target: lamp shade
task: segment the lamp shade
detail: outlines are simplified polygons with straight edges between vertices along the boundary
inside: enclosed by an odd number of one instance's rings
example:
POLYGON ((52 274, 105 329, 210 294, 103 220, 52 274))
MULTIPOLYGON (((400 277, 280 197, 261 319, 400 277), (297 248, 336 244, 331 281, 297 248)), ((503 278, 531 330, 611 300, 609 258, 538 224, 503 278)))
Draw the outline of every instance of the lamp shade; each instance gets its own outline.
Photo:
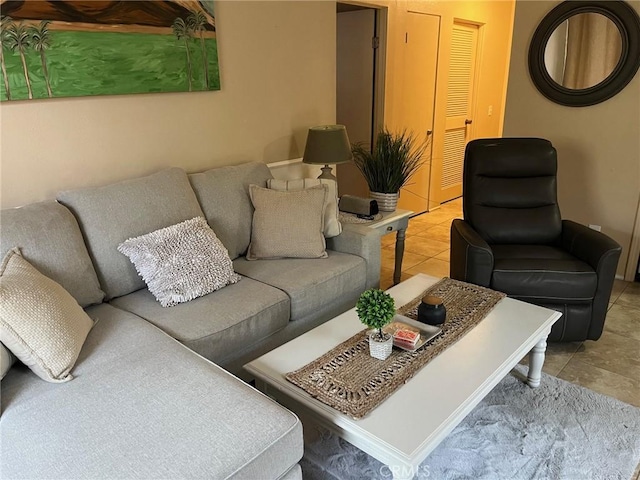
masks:
POLYGON ((322 165, 344 163, 353 160, 350 143, 347 134, 346 129, 344 125, 323 125, 310 128, 308 133, 303 160, 304 163, 322 165))

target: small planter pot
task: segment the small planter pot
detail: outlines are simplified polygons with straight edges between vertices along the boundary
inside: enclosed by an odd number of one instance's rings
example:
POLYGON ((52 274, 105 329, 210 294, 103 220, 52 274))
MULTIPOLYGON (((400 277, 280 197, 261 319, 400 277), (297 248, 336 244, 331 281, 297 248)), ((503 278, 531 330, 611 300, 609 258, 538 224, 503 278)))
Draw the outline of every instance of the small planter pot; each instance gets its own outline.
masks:
POLYGON ((391 212, 396 210, 398 201, 399 193, 388 193, 370 192, 370 196, 377 201, 378 206, 380 211, 384 211, 391 212))
POLYGON ((376 332, 369 334, 369 343, 370 355, 375 358, 382 360, 387 359, 391 354, 393 346, 393 337, 389 334, 383 334, 385 338, 381 341, 376 332))

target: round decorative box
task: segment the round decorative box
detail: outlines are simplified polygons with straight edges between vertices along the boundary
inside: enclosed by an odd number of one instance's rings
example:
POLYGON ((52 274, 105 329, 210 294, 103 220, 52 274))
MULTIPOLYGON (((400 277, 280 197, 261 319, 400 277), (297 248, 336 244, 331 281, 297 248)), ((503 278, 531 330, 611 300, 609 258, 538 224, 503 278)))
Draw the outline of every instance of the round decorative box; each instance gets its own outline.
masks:
POLYGON ((441 298, 433 296, 424 296, 418 308, 418 321, 432 325, 439 325, 445 322, 446 318, 446 309, 441 298))

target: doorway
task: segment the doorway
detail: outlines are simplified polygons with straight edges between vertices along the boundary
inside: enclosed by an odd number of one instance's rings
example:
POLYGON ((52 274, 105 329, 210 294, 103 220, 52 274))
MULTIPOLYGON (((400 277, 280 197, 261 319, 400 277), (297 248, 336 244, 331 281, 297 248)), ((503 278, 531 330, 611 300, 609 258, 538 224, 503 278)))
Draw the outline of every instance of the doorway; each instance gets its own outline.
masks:
MULTIPOLYGON (((336 73, 336 123, 345 125, 351 143, 361 143, 371 149, 376 134, 384 124, 384 80, 386 49, 386 30, 387 12, 386 8, 345 3, 336 3, 337 24, 336 73)), ((368 197, 369 191, 366 182, 353 163, 337 164, 338 188, 340 195, 345 194, 368 197)))

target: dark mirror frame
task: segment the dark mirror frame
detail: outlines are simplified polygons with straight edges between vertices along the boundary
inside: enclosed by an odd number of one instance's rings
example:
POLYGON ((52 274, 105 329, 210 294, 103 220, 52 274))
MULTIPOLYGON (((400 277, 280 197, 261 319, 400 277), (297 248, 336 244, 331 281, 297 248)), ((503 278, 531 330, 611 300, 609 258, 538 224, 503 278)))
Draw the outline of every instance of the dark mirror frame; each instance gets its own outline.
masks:
POLYGON ((569 0, 561 3, 551 10, 541 21, 532 38, 529 51, 529 70, 532 80, 536 87, 545 97, 558 104, 577 107, 593 105, 605 101, 620 92, 634 77, 640 66, 640 18, 635 10, 626 2, 618 0, 590 1, 581 1, 569 0), (544 60, 545 49, 550 36, 559 25, 570 17, 582 13, 599 13, 612 20, 619 30, 622 38, 622 46, 620 60, 610 75, 597 85, 584 89, 571 89, 564 87, 553 80, 547 71, 544 60))

